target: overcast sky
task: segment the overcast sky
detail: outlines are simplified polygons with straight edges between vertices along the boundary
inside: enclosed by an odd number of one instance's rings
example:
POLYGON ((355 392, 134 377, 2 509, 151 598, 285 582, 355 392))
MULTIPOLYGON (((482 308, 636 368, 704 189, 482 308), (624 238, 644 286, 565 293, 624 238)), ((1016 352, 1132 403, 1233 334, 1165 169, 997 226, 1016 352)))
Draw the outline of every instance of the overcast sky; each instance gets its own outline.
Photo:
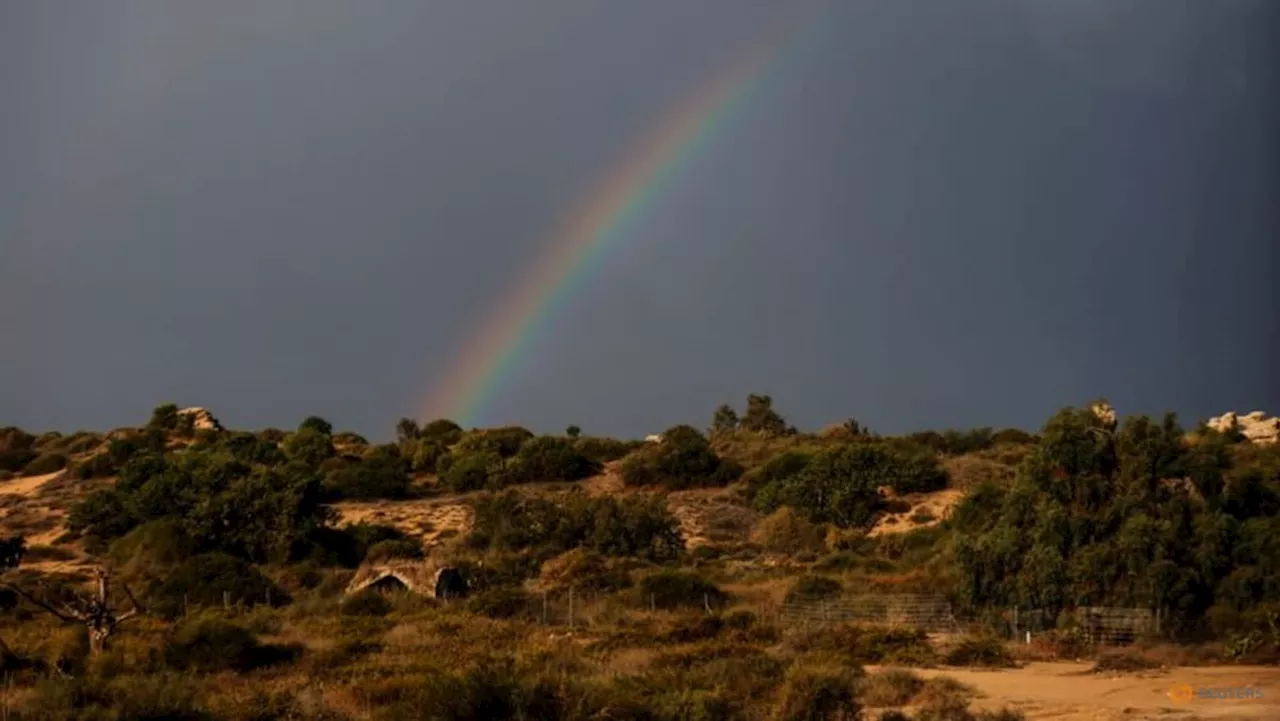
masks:
MULTIPOLYGON (((1280 4, 1272 0, 845 0, 829 3, 820 28, 786 50, 769 79, 642 212, 529 352, 478 421, 556 431, 573 422, 589 433, 639 436, 682 421, 705 426, 716 404, 768 392, 787 419, 806 430, 852 416, 881 432, 992 425, 1037 428, 1056 408, 1106 395, 1123 413, 1178 411, 1187 423, 1228 410, 1280 412, 1280 4)), ((674 104, 779 19, 777 0, 191 1, 5 0, 0 14, 0 424, 64 431, 141 423, 160 401, 207 406, 231 427, 293 426, 310 413, 378 439, 410 413, 506 290, 541 252, 557 223, 674 104)))

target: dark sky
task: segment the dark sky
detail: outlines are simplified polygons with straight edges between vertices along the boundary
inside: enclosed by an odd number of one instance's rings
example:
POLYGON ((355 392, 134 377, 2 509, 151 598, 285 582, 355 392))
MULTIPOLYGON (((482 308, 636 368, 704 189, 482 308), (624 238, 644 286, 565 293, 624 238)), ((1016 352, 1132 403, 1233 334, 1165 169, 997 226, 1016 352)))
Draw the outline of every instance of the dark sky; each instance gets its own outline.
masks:
MULTIPOLYGON (((1280 4, 1272 0, 915 0, 908 2, 830 2, 820 29, 787 50, 774 75, 650 204, 519 365, 479 422, 637 436, 683 421, 705 426, 716 404, 763 391, 801 429, 853 416, 881 432, 982 425, 1036 427, 1058 407, 1105 395, 1124 413, 1178 411, 1188 423, 1229 409, 1280 412, 1280 4)), ((106 428, 142 422, 160 401, 210 407, 228 426, 291 426, 310 413, 378 439, 414 408, 477 325, 545 246, 552 228, 671 106, 781 17, 776 0, 335 1, 7 0, 0 10, 0 422, 35 429, 106 428)))

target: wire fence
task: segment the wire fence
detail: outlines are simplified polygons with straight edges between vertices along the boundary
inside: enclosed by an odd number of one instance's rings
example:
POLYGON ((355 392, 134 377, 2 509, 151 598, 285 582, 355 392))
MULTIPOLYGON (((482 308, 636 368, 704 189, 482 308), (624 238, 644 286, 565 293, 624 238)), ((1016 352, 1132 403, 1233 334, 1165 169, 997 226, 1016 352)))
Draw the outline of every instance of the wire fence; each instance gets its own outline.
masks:
POLYGON ((780 618, 783 623, 795 625, 857 623, 916 628, 939 633, 958 632, 960 627, 952 611, 951 605, 944 596, 924 594, 848 596, 828 599, 795 599, 787 601, 782 607, 780 618))
POLYGON ((1029 641, 1034 636, 1062 628, 1074 628, 1084 642, 1091 645, 1124 645, 1158 636, 1161 630, 1159 613, 1145 608, 1087 606, 1056 612, 1043 609, 998 608, 984 620, 957 616, 948 600, 942 595, 917 594, 847 596, 829 599, 789 600, 782 607, 777 619, 788 625, 813 625, 850 623, 914 628, 937 634, 971 633, 981 630, 998 634, 1014 641, 1029 641))

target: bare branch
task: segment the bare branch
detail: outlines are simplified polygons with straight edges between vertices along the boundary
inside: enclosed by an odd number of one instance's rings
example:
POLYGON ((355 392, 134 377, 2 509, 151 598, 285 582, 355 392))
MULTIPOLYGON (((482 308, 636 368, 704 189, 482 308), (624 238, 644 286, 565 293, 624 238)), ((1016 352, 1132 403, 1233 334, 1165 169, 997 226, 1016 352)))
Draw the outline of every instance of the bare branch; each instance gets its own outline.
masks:
POLYGON ((44 610, 54 616, 65 622, 71 622, 78 621, 83 619, 74 615, 70 616, 66 615, 49 604, 29 593, 20 587, 10 584, 4 584, 4 587, 14 591, 28 601, 44 610))
POLYGON ((126 596, 129 600, 133 607, 133 611, 130 613, 139 614, 146 614, 148 611, 145 606, 138 601, 128 585, 122 582, 120 585, 126 596))

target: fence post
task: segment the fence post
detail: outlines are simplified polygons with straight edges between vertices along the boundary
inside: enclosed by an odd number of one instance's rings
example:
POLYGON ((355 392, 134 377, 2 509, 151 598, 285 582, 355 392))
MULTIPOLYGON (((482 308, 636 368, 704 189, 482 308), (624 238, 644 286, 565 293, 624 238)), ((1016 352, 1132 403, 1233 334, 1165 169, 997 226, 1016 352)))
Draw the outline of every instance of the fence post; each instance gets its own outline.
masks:
POLYGON ((223 593, 224 609, 230 611, 230 596, 229 591, 224 591, 223 593))
POLYGON ((656 607, 655 594, 651 592, 650 597, 650 612, 652 613, 656 611, 656 607))
POLYGON ((1013 611, 1013 616, 1012 620, 1013 626, 1013 637, 1015 640, 1018 636, 1019 626, 1018 622, 1019 620, 1019 610, 1018 605, 1015 604, 1013 611))

